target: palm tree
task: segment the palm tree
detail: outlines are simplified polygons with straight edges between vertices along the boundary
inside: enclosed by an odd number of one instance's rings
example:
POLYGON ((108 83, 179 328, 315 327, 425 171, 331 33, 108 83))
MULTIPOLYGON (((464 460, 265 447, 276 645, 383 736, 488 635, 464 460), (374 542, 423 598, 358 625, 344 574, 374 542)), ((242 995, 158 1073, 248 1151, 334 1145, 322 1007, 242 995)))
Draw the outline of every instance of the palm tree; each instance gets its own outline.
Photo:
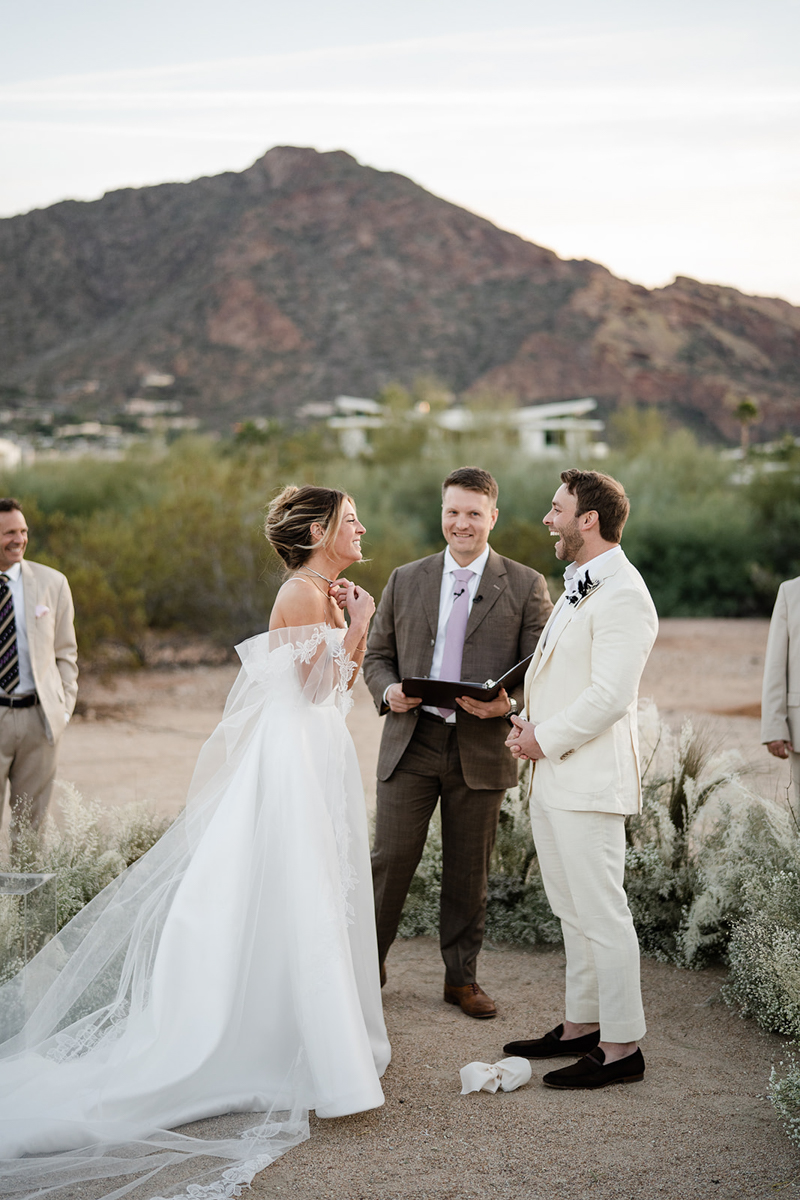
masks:
POLYGON ((746 456, 749 449, 749 426, 758 419, 760 413, 758 405, 750 396, 743 396, 736 404, 734 410, 734 416, 741 426, 741 447, 742 457, 746 456))

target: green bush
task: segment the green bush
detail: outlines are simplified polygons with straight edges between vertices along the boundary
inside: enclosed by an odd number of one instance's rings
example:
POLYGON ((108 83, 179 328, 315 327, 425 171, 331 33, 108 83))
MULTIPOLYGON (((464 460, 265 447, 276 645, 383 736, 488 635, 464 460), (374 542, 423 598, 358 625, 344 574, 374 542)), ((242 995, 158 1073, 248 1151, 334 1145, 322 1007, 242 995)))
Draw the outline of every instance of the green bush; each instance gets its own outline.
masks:
POLYGON ((542 521, 565 466, 601 466, 624 481, 633 505, 623 545, 648 582, 661 615, 734 616, 769 613, 780 579, 800 572, 796 532, 800 516, 800 454, 792 447, 767 458, 753 454, 743 467, 698 444, 686 430, 667 432, 659 422, 627 414, 617 450, 603 463, 571 456, 536 463, 521 458, 504 431, 490 420, 477 435, 453 434, 422 418, 400 437, 410 406, 428 404, 432 414, 445 400, 431 381, 421 381, 415 392, 399 393, 378 454, 355 460, 343 458, 333 430, 246 426, 229 442, 187 436, 158 451, 140 447, 121 462, 49 462, 3 473, 0 491, 20 498, 31 528, 30 556, 66 572, 74 591, 81 657, 100 658, 109 642, 142 661, 147 629, 178 630, 230 644, 265 627, 281 573, 262 535, 263 511, 271 495, 287 482, 324 484, 349 490, 367 527, 366 562, 353 567, 351 575, 378 596, 394 566, 441 549, 440 481, 455 467, 473 461, 495 473, 500 486, 500 516, 491 540, 498 552, 531 565, 559 583, 561 569, 542 521))

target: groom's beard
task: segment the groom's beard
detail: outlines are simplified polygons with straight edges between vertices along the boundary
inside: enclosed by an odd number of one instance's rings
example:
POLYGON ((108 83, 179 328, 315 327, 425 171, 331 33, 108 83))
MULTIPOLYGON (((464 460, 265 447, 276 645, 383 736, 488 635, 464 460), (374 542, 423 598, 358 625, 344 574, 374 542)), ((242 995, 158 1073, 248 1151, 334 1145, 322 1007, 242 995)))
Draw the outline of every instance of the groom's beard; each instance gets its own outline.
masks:
POLYGON ((577 519, 573 518, 569 525, 560 531, 560 538, 555 547, 556 557, 561 561, 569 563, 575 561, 583 549, 584 541, 578 527, 577 519))

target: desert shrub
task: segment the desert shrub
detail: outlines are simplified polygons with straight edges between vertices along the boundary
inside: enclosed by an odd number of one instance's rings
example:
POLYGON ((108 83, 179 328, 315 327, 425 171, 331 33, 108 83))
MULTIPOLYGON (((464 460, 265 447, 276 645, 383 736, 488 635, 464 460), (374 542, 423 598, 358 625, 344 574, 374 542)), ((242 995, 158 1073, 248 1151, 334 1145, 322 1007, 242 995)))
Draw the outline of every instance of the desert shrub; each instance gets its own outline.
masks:
POLYGON ((486 934, 491 940, 531 946, 542 944, 560 944, 562 940, 560 921, 553 915, 544 890, 533 840, 527 796, 529 767, 524 767, 519 786, 508 790, 501 807, 496 840, 489 872, 486 934))
POLYGON ((776 587, 784 579, 796 577, 800 572, 800 547, 796 533, 800 527, 800 449, 792 444, 783 460, 777 463, 782 469, 776 471, 758 470, 747 490, 747 501, 754 515, 754 524, 763 540, 758 565, 772 575, 776 587))
POLYGON ((786 1132, 795 1144, 800 1145, 800 1058, 795 1050, 788 1050, 786 1058, 772 1068, 768 1089, 768 1096, 783 1121, 786 1132))
MULTIPOLYGON (((553 916, 546 898, 533 845, 525 789, 517 787, 508 791, 501 807, 497 839, 489 872, 486 929, 487 939, 528 946, 561 942, 560 922, 553 916)), ((438 936, 442 869, 442 851, 440 817, 436 809, 421 860, 411 884, 398 931, 400 937, 438 936)))
MULTIPOLYGON (((59 930, 106 886, 157 841, 171 822, 158 816, 144 803, 130 804, 108 812, 98 801, 84 799, 73 785, 59 782, 50 813, 39 831, 33 830, 24 820, 20 822, 19 838, 13 855, 6 840, 0 856, 0 870, 17 873, 56 873, 57 923, 59 930)), ((0 983, 9 978, 23 965, 20 952, 21 930, 21 906, 6 896, 0 909, 0 983)), ((52 909, 41 915, 52 933, 52 914, 52 909)))
POLYGON ((729 947, 729 977, 722 990, 726 1001, 737 1008, 742 1016, 753 1018, 764 1030, 787 1038, 786 1057, 772 1069, 768 1091, 769 1098, 782 1118, 788 1135, 800 1146, 800 1061, 798 1054, 800 1039, 800 853, 795 841, 790 866, 773 874, 756 869, 752 871, 744 889, 744 913, 732 929, 729 947))
POLYGON ((725 997, 739 1008, 743 1016, 750 1016, 766 1030, 800 1043, 800 859, 795 857, 794 869, 785 869, 771 875, 752 874, 744 889, 744 915, 733 927, 729 947, 729 979, 725 986, 725 997))
POLYGON ((738 752, 721 752, 706 732, 685 721, 677 738, 660 720, 653 704, 646 704, 640 712, 640 739, 643 768, 643 807, 641 815, 627 819, 626 890, 643 953, 692 969, 725 957, 732 927, 744 911, 746 884, 754 871, 770 876, 793 858, 794 831, 786 813, 747 789, 738 752))

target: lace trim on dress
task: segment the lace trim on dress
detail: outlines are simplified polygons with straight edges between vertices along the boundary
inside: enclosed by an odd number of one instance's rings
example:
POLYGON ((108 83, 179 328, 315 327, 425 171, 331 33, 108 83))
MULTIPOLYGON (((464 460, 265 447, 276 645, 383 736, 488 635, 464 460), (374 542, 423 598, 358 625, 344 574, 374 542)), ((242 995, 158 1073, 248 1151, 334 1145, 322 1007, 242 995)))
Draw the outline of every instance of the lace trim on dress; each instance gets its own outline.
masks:
MULTIPOLYGON (((332 656, 338 667, 337 706, 343 717, 348 714, 354 704, 350 683, 357 670, 357 665, 348 655, 344 648, 343 644, 334 638, 328 642, 332 652, 332 656)), ((328 633, 335 634, 334 630, 328 627, 328 633)))
POLYGON ((130 1004, 127 999, 115 1004, 104 1022, 92 1021, 74 1035, 64 1032, 58 1033, 53 1042, 46 1051, 44 1057, 56 1063, 65 1063, 79 1058, 90 1051, 102 1041, 109 1044, 121 1036, 125 1030, 125 1024, 130 1012, 130 1004))

